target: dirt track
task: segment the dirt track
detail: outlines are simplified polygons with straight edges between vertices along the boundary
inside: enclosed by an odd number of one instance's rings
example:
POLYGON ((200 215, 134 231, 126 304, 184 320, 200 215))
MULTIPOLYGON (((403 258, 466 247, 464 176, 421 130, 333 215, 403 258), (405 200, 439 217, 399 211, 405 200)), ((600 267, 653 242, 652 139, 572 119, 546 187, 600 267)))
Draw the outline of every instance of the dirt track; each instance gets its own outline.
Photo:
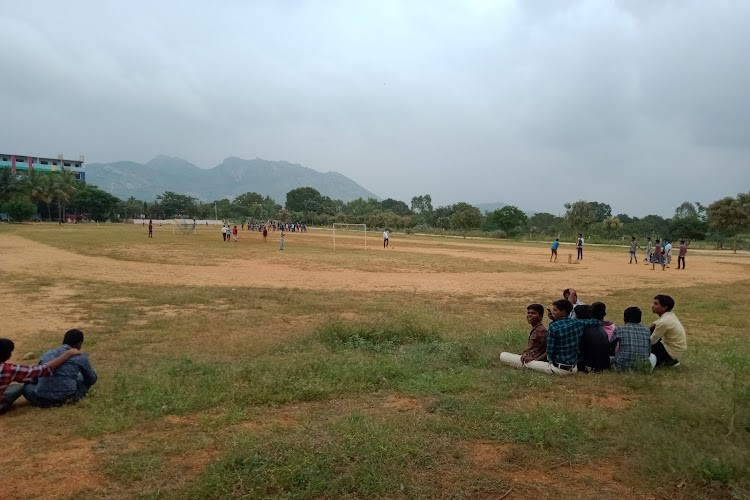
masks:
MULTIPOLYGON (((617 253, 599 251, 589 246, 582 264, 568 264, 568 254, 573 249, 561 248, 559 263, 549 263, 548 250, 518 245, 499 248, 464 240, 440 240, 440 247, 430 248, 399 235, 398 249, 373 248, 367 252, 405 252, 423 254, 441 254, 464 259, 477 259, 547 267, 555 271, 543 274, 524 272, 407 272, 384 269, 372 272, 343 269, 302 269, 285 263, 238 259, 231 261, 232 277, 231 287, 291 288, 323 290, 384 291, 464 295, 489 300, 520 299, 536 300, 542 297, 557 297, 564 288, 575 287, 584 301, 593 296, 604 296, 617 288, 658 287, 667 290, 700 284, 726 283, 748 278, 749 255, 690 250, 687 271, 679 271, 673 266, 665 271, 641 264, 628 264, 627 250, 617 253)), ((227 286, 216 275, 228 265, 190 265, 145 263, 82 255, 35 242, 19 236, 5 234, 0 239, 0 269, 15 276, 47 276, 58 282, 83 280, 110 283, 186 286, 227 286)), ((6 305, 3 320, 5 328, 17 338, 41 328, 60 329, 73 318, 41 317, 27 314, 23 301, 0 283, 6 305)), ((72 291, 65 288, 56 288, 37 300, 52 306, 72 291)), ((289 234, 286 243, 293 246, 296 238, 321 238, 325 236, 289 234)))

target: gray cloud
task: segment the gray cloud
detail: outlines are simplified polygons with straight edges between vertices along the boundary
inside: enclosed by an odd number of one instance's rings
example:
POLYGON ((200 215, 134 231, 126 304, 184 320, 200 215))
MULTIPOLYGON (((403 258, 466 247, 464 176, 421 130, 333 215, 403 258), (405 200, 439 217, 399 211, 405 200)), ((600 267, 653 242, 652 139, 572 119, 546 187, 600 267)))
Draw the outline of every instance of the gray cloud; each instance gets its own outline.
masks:
POLYGON ((669 214, 684 200, 707 202, 750 189, 750 98, 750 64, 743 50, 750 45, 750 3, 740 0, 631 1, 603 2, 598 0, 426 2, 261 1, 255 2, 16 2, 0 0, 0 17, 7 48, 0 53, 4 76, 0 81, 0 98, 8 118, 0 122, 0 149, 24 154, 86 156, 88 161, 147 160, 159 153, 180 157, 207 168, 230 156, 294 161, 321 171, 336 170, 380 195, 409 201, 414 194, 430 193, 436 203, 506 201, 527 210, 562 211, 562 203, 584 198, 611 203, 615 212, 669 214))

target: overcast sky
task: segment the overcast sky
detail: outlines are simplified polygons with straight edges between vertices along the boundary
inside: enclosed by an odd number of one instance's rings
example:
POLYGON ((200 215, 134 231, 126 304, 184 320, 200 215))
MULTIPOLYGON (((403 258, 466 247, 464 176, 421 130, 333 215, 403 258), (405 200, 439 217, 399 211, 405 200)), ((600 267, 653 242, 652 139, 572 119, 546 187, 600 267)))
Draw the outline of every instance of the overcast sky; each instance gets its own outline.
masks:
POLYGON ((750 0, 569 0, 361 1, 357 0, 75 1, 0 1, 0 19, 3 41, 0 51, 0 152, 46 156, 86 157, 86 162, 147 161, 159 154, 181 157, 203 168, 213 167, 229 156, 291 161, 322 172, 338 171, 381 197, 410 201, 413 195, 429 193, 435 206, 464 201, 472 203, 502 201, 529 211, 564 212, 563 203, 583 199, 610 203, 614 213, 671 215, 682 201, 710 202, 750 189, 750 0))

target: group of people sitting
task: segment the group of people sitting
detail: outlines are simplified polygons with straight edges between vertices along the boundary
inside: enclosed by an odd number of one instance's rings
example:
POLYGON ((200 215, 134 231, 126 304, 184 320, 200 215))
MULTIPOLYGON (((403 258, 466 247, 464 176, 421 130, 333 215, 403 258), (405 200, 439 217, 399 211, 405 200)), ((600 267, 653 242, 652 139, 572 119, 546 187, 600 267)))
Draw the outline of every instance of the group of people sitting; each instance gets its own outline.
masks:
POLYGON ((62 345, 46 352, 42 355, 38 365, 23 365, 8 362, 15 348, 14 341, 0 337, 0 414, 4 414, 22 394, 32 406, 43 407, 51 407, 78 402, 97 381, 97 376, 88 359, 88 355, 81 352, 84 336, 80 329, 71 329, 65 333, 62 345))
POLYGON ((652 312, 658 316, 657 320, 648 327, 642 324, 642 311, 637 307, 629 307, 624 310, 623 318, 624 324, 618 326, 606 319, 606 305, 601 302, 595 302, 589 306, 580 302, 574 289, 566 289, 563 293, 564 298, 553 302, 552 309, 547 309, 547 314, 551 322, 546 329, 543 323, 544 307, 540 304, 530 304, 527 308, 526 318, 531 327, 527 348, 520 354, 504 352, 500 354, 500 362, 518 368, 526 368, 551 374, 565 375, 578 372, 595 372, 612 369, 619 371, 643 370, 650 371, 659 366, 678 366, 687 348, 686 331, 673 311, 675 303, 672 297, 660 294, 653 298, 652 312))

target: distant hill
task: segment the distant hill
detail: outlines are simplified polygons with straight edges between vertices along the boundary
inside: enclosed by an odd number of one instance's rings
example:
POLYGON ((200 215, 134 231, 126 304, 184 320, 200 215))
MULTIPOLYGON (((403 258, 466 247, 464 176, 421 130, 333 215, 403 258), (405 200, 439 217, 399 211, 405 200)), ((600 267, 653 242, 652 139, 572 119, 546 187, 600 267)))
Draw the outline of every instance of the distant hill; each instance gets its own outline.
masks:
POLYGON ((336 172, 322 173, 307 167, 282 161, 269 161, 261 159, 247 160, 234 157, 225 158, 222 163, 211 169, 202 169, 183 159, 160 155, 145 164, 123 161, 108 163, 86 163, 86 181, 122 199, 133 197, 140 200, 151 201, 166 191, 192 196, 204 202, 226 198, 230 199, 247 192, 254 192, 272 197, 279 204, 284 204, 287 192, 295 188, 308 186, 317 189, 320 193, 333 199, 349 201, 359 198, 380 198, 350 179, 336 172))

